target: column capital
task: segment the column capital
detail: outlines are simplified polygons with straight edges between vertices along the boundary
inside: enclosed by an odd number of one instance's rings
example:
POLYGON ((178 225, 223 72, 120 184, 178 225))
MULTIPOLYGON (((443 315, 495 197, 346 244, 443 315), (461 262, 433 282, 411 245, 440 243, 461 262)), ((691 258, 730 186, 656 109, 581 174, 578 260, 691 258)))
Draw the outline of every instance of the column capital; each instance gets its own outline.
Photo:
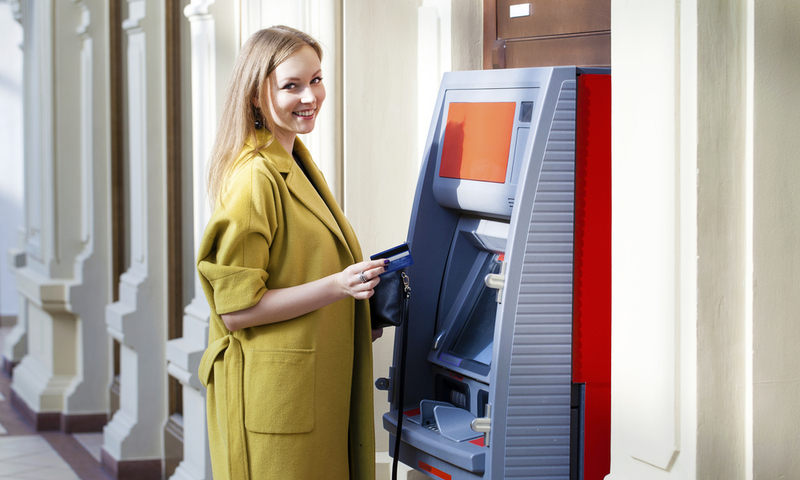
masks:
POLYGON ((14 19, 19 23, 22 24, 22 9, 20 0, 8 0, 9 5, 14 19))
POLYGON ((184 16, 190 20, 193 20, 193 17, 197 17, 209 15, 209 7, 213 4, 215 0, 194 0, 184 8, 184 16))
POLYGON ((126 30, 131 30, 140 28, 140 21, 145 18, 145 0, 128 0, 128 6, 129 16, 122 24, 122 28, 126 30))

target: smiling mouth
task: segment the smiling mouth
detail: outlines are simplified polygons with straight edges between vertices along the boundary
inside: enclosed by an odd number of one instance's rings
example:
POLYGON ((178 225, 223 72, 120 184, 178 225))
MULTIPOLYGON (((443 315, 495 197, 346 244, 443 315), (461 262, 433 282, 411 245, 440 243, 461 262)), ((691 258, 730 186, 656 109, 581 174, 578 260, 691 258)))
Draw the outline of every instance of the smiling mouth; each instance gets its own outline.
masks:
POLYGON ((310 117, 314 115, 315 111, 315 110, 311 109, 313 110, 296 111, 292 114, 302 117, 310 117))

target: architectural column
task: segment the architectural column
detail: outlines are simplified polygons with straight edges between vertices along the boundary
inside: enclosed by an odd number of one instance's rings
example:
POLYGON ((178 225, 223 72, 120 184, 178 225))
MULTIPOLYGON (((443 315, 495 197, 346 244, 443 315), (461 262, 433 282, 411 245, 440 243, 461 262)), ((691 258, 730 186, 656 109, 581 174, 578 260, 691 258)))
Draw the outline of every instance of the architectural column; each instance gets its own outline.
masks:
POLYGON ((0 94, 0 104, 5 116, 0 123, 2 130, 0 141, 4 146, 4 154, 0 162, 5 173, 0 179, 0 189, 3 197, 0 201, 0 223, 5 226, 0 233, 0 250, 5 257, 0 262, 2 269, 0 273, 0 322, 5 326, 13 325, 12 330, 6 334, 4 344, 0 346, 3 358, 3 368, 8 374, 27 352, 26 343, 27 322, 24 313, 24 298, 17 292, 14 280, 14 271, 24 266, 24 248, 23 209, 23 129, 22 125, 23 113, 22 107, 23 95, 22 66, 23 52, 20 0, 9 0, 1 7, 3 31, 0 35, 4 48, 11 51, 1 68, 7 85, 0 94), (13 321, 16 316, 16 322, 8 323, 9 319, 13 321))
POLYGON ((646 5, 612 0, 612 174, 612 396, 611 473, 607 480, 652 479, 695 479, 697 430, 697 247, 697 3, 661 0, 646 5))
MULTIPOLYGON (((171 478, 189 480, 212 479, 212 474, 208 443, 206 415, 205 390, 198 377, 199 362, 208 344, 209 307, 196 273, 194 279, 194 297, 185 310, 183 321, 183 336, 168 342, 167 349, 168 373, 182 383, 183 417, 188 420, 183 422, 183 459, 171 478)), ((210 207, 206 197, 206 161, 210 155, 217 124, 217 99, 215 18, 208 10, 215 0, 195 0, 185 8, 184 15, 189 19, 191 31, 192 137, 193 165, 193 251, 197 253, 203 232, 210 216, 210 207)))
MULTIPOLYGON (((747 144, 753 133, 746 121, 752 114, 747 92, 752 88, 747 71, 753 64, 746 47, 753 39, 748 24, 747 2, 662 0, 644 5, 612 0, 612 136, 612 466, 608 480, 656 479, 753 478, 748 461, 748 446, 752 456, 753 408, 751 401, 753 366, 753 281, 751 268, 753 231, 771 231, 753 229, 752 157, 747 144)), ((790 65, 791 53, 780 59, 790 65)), ((763 478, 779 478, 778 471, 763 478)))
POLYGON ((79 50, 74 62, 59 68, 71 68, 76 85, 68 90, 59 82, 62 98, 69 99, 72 91, 77 91, 78 104, 74 110, 64 101, 59 101, 60 108, 56 118, 63 134, 56 147, 60 151, 75 145, 77 149, 75 163, 80 187, 71 205, 58 202, 59 219, 70 219, 75 208, 80 212, 79 237, 81 248, 74 261, 75 279, 69 286, 69 298, 72 309, 78 317, 77 335, 78 377, 69 387, 62 417, 62 430, 68 433, 82 431, 99 432, 108 419, 108 397, 107 382, 110 367, 109 346, 110 342, 105 327, 105 305, 112 297, 110 269, 110 232, 109 163, 108 60, 108 9, 105 0, 72 0, 72 2, 59 2, 57 15, 72 20, 60 34, 59 45, 75 44, 79 50), (75 134, 63 127, 75 121, 75 112, 79 112, 75 134))
POLYGON ((108 401, 105 385, 108 375, 108 340, 103 327, 103 302, 111 299, 108 265, 107 130, 108 123, 106 98, 103 94, 107 80, 105 65, 106 12, 103 2, 94 0, 24 2, 22 15, 25 32, 25 202, 24 265, 16 270, 17 287, 23 298, 21 308, 27 324, 27 353, 15 370, 12 385, 12 402, 36 428, 42 430, 61 429, 68 432, 99 430, 107 419, 108 401))
POLYGON ((124 202, 128 205, 127 238, 129 265, 119 282, 119 300, 106 308, 107 332, 120 343, 120 407, 105 428, 101 463, 117 478, 160 479, 162 475, 163 427, 167 419, 166 362, 167 301, 166 296, 166 213, 165 66, 165 6, 162 0, 127 0, 127 18, 123 21, 125 58, 124 72, 126 110, 127 170, 124 202))

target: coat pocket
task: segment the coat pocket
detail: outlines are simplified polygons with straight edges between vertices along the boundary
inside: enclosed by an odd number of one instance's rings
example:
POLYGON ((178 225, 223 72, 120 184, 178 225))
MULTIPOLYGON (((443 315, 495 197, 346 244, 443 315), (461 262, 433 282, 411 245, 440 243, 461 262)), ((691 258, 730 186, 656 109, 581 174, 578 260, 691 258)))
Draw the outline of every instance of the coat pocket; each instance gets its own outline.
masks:
POLYGON ((312 431, 315 423, 315 350, 292 349, 290 350, 254 350, 245 356, 244 380, 245 412, 245 427, 251 432, 278 434, 305 433, 312 431))

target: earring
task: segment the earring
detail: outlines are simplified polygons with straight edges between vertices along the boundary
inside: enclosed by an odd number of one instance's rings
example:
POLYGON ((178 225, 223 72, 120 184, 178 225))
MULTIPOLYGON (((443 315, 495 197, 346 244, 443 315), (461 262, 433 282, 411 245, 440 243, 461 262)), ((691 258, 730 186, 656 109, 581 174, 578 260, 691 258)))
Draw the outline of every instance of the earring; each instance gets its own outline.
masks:
POLYGON ((263 118, 260 111, 257 107, 253 107, 252 114, 253 114, 254 122, 254 126, 256 130, 260 130, 260 129, 264 128, 263 119, 263 118))

